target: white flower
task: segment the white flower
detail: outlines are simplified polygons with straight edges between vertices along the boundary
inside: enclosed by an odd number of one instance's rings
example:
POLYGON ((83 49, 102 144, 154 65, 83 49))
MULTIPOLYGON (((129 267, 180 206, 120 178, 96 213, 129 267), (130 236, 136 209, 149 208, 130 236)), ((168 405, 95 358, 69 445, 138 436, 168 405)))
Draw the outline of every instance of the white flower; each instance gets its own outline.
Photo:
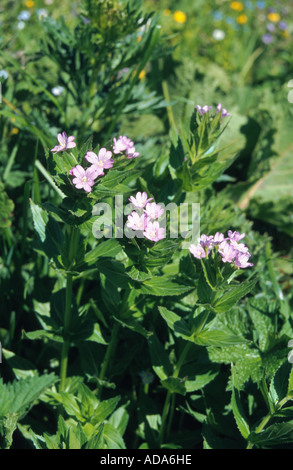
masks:
POLYGON ((65 89, 61 86, 55 86, 57 87, 53 87, 51 91, 54 96, 60 96, 64 90, 65 89))
POLYGON ((19 21, 17 24, 17 29, 22 30, 25 26, 25 22, 23 21, 19 21))
POLYGON ((7 79, 9 75, 7 71, 5 70, 0 70, 0 78, 4 78, 5 80, 7 79))
POLYGON ((219 29, 215 29, 212 34, 214 39, 218 41, 220 41, 224 39, 225 37, 225 33, 224 31, 219 29))

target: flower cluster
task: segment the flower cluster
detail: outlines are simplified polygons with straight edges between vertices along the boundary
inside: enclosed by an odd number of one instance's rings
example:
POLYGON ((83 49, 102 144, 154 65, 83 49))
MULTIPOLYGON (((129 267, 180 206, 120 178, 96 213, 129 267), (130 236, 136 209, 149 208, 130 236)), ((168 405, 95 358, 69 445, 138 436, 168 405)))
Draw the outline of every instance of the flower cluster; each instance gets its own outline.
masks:
POLYGON ((160 240, 165 238, 165 229, 160 226, 158 219, 164 214, 165 210, 161 205, 154 202, 149 202, 154 198, 148 198, 147 192, 138 192, 135 197, 131 196, 129 200, 135 208, 128 217, 126 225, 129 228, 135 231, 139 231, 144 237, 152 241, 157 242, 160 240))
MULTIPOLYGON (((202 116, 207 113, 212 109, 212 106, 204 105, 202 108, 200 105, 196 105, 197 112, 202 116)), ((227 112, 227 109, 223 108, 221 103, 220 102, 217 106, 216 110, 216 114, 221 113, 221 117, 227 117, 231 115, 227 112)))
POLYGON ((134 146, 134 144, 130 139, 125 136, 120 136, 118 139, 114 138, 113 141, 113 153, 115 154, 119 154, 125 152, 127 158, 135 158, 139 156, 140 155, 136 150, 134 146))
POLYGON ((190 253, 197 259, 207 258, 212 251, 219 253, 223 262, 231 264, 238 268, 246 268, 254 265, 248 261, 251 255, 250 255, 248 247, 243 243, 238 243, 245 237, 245 233, 240 234, 239 232, 229 230, 227 238, 223 233, 218 232, 212 236, 208 236, 204 234, 199 238, 197 245, 191 244, 189 248, 190 253))
MULTIPOLYGON (((77 165, 70 170, 69 174, 74 177, 72 182, 77 189, 83 189, 87 192, 91 192, 92 188, 97 178, 104 175, 104 170, 112 168, 114 163, 112 156, 112 152, 103 147, 99 150, 98 154, 92 151, 87 151, 84 157, 86 161, 90 163, 90 167, 85 169, 81 165, 77 165)), ((139 156, 139 154, 135 149, 134 144, 130 139, 125 136, 120 136, 119 139, 113 138, 113 153, 117 154, 125 152, 127 158, 135 158, 139 156)), ((75 136, 67 136, 66 132, 61 132, 57 137, 59 144, 50 150, 55 154, 76 147, 76 143, 74 142, 75 136)))
POLYGON ((262 42, 265 44, 270 44, 280 35, 286 38, 290 35, 287 29, 287 25, 286 21, 282 20, 281 15, 273 8, 269 8, 267 13, 266 20, 267 20, 266 25, 266 33, 262 37, 262 42))

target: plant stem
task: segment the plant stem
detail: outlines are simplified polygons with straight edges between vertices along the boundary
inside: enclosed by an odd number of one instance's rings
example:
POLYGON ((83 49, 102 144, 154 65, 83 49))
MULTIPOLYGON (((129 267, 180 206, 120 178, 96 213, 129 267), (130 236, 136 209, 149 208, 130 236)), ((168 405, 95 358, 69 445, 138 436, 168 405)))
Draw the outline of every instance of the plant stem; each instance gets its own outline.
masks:
MULTIPOLYGON (((163 442, 166 424, 166 420, 168 415, 172 393, 168 390, 163 410, 161 427, 159 435, 159 446, 160 448, 163 442)), ((191 342, 187 342, 180 356, 172 376, 174 378, 178 378, 180 371, 181 368, 185 360, 187 354, 192 344, 191 342)), ((168 426, 168 432, 170 432, 174 410, 172 409, 168 426)), ((175 403, 175 397, 174 395, 173 402, 173 407, 174 409, 175 403)))
POLYGON ((118 332, 120 328, 120 324, 117 322, 115 322, 112 332, 111 336, 110 341, 107 348, 104 360, 102 365, 100 374, 99 379, 101 383, 100 382, 100 387, 98 393, 98 397, 100 400, 103 387, 102 381, 104 380, 109 363, 110 360, 114 350, 115 350, 118 338, 118 332))
POLYGON ((66 281, 66 300, 65 305, 64 328, 64 341, 62 347, 60 366, 60 391, 65 391, 65 383, 67 374, 68 356, 70 342, 68 336, 70 327, 71 317, 72 290, 72 274, 67 272, 66 281))

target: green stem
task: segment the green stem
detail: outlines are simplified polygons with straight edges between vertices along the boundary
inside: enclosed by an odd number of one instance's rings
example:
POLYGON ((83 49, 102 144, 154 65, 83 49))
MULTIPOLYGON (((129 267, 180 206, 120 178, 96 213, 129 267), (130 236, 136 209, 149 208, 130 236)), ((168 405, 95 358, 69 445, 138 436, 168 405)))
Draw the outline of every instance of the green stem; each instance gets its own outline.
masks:
POLYGON ((114 350, 115 350, 118 338, 118 332, 120 328, 120 324, 116 322, 115 323, 112 332, 109 344, 108 345, 103 363, 101 369, 100 375, 99 377, 100 383, 100 387, 98 393, 98 397, 100 400, 102 394, 103 386, 102 382, 104 379, 110 360, 114 350))
POLYGON ((162 415, 162 421, 160 430, 159 435, 159 445, 160 449, 163 442, 165 429, 166 421, 168 415, 170 404, 171 395, 172 395, 170 391, 168 391, 167 394, 163 410, 162 415))
MULTIPOLYGON (((160 448, 163 442, 166 424, 166 420, 168 415, 170 406, 170 402, 172 394, 170 391, 168 391, 165 402, 162 415, 162 420, 161 427, 159 435, 159 446, 160 448)), ((187 342, 181 354, 174 371, 172 377, 174 378, 178 378, 180 371, 181 368, 185 360, 187 354, 192 344, 191 342, 187 342)), ((172 423, 170 418, 169 422, 168 427, 169 431, 171 428, 172 423)), ((174 398, 174 407, 175 405, 175 396, 174 398)), ((171 411, 171 416, 173 413, 173 411, 171 411)))
POLYGON ((69 349, 70 343, 69 336, 69 332, 71 320, 71 314, 72 292, 72 274, 67 272, 66 283, 66 298, 65 305, 64 328, 64 341, 62 347, 60 366, 60 391, 65 391, 65 383, 67 374, 68 358, 69 349))
POLYGON ((168 85, 166 80, 163 80, 162 83, 162 89, 165 100, 168 104, 167 107, 166 105, 168 119, 170 127, 171 129, 172 127, 176 130, 177 129, 172 107, 170 104, 170 97, 169 92, 168 85))

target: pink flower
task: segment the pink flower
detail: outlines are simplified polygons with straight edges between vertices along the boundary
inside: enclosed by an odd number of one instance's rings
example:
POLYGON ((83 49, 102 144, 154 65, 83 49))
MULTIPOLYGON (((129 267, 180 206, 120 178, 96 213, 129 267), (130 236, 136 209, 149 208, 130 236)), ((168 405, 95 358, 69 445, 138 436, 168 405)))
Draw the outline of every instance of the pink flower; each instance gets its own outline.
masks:
POLYGON ((136 195, 136 197, 132 196, 129 199, 130 202, 138 209, 143 209, 149 201, 150 201, 154 198, 148 198, 148 196, 146 192, 140 193, 142 192, 138 192, 136 195))
POLYGON ((233 241, 237 242, 244 238, 245 237, 245 233, 240 234, 240 233, 236 231, 232 232, 231 230, 228 230, 228 236, 230 240, 235 240, 233 241))
POLYGON ((231 246, 233 246, 236 250, 237 252, 246 253, 248 252, 248 248, 245 244, 241 243, 237 243, 236 241, 232 239, 230 242, 231 246))
POLYGON ((147 203, 144 211, 149 218, 153 220, 157 219, 160 217, 161 217, 165 210, 164 209, 161 205, 157 204, 154 202, 150 203, 147 203))
POLYGON ((83 189, 87 192, 91 192, 93 186, 96 179, 98 175, 96 171, 91 167, 85 170, 81 165, 76 165, 78 166, 74 167, 69 171, 70 175, 76 176, 75 177, 72 181, 76 188, 79 189, 83 189))
POLYGON ((237 254, 234 262, 235 266, 239 267, 240 268, 245 268, 253 266, 253 264, 247 261, 250 257, 250 253, 244 253, 238 252, 237 254))
POLYGON ((234 259, 236 256, 237 252, 233 246, 231 245, 226 241, 225 241, 221 243, 218 248, 218 251, 222 257, 222 261, 225 262, 231 263, 234 259))
POLYGON ((97 175, 104 175, 104 169, 108 169, 113 167, 114 160, 110 157, 112 157, 112 152, 107 150, 106 148, 101 148, 97 156, 93 151, 88 151, 85 156, 85 158, 88 162, 92 163, 92 167, 97 173, 97 175))
POLYGON ((145 230, 147 225, 147 218, 146 214, 139 215, 136 211, 133 211, 129 216, 128 214, 127 227, 128 227, 136 231, 137 230, 145 230))
POLYGON ((131 145, 132 144, 133 146, 133 142, 131 142, 131 140, 125 136, 120 136, 118 139, 114 138, 113 141, 114 142, 113 146, 113 150, 114 154, 117 154, 122 153, 122 152, 127 150, 131 145))
POLYGON ((200 115, 204 115, 205 114, 210 110, 212 109, 212 106, 204 105, 202 108, 200 105, 196 105, 197 110, 200 115))
POLYGON ((63 133, 58 133, 57 140, 58 138, 59 145, 56 145, 51 151, 55 153, 66 150, 72 148, 76 147, 76 143, 72 141, 76 138, 73 136, 67 136, 66 132, 61 132, 63 133))
POLYGON ((227 109, 223 108, 222 109, 222 105, 220 102, 217 106, 217 115, 220 111, 221 113, 221 117, 227 117, 231 115, 227 112, 227 109))
POLYGON ((189 247, 189 250, 192 255, 196 258, 199 259, 208 257, 207 256, 207 254, 204 248, 200 245, 191 244, 189 247))
POLYGON ((204 248, 206 248, 210 250, 212 247, 214 237, 212 236, 207 236, 204 234, 203 233, 198 241, 200 245, 204 248))
POLYGON ((142 234, 147 238, 152 241, 157 242, 160 240, 165 238, 165 229, 161 227, 160 226, 158 221, 153 221, 155 222, 148 222, 145 230, 142 234))
POLYGON ((131 139, 125 136, 120 136, 118 139, 114 138, 113 141, 113 152, 114 154, 118 154, 124 152, 126 152, 127 158, 135 158, 139 156, 140 154, 135 150, 134 143, 131 139))
POLYGON ((216 246, 223 242, 225 239, 225 237, 223 233, 220 233, 218 232, 214 235, 213 240, 213 244, 216 246))

